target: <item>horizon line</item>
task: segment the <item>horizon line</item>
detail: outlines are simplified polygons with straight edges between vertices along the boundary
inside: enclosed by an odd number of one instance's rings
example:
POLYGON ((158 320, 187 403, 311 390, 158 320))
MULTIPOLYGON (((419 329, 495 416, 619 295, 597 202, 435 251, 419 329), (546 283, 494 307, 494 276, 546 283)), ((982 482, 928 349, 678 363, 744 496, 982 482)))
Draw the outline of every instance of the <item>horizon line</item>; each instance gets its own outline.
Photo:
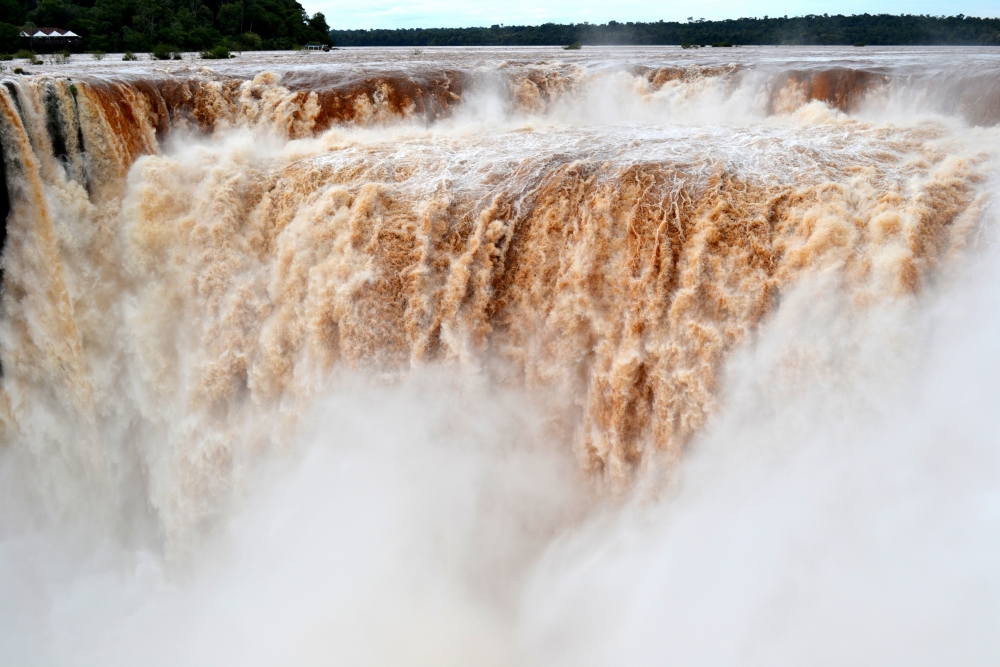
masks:
POLYGON ((617 26, 668 24, 680 25, 722 23, 741 21, 760 21, 826 18, 845 18, 868 17, 926 18, 941 20, 953 19, 998 20, 1000 16, 974 16, 961 13, 949 15, 915 14, 903 13, 897 14, 887 13, 871 14, 867 13, 857 14, 807 14, 792 16, 787 15, 775 16, 770 15, 720 19, 694 19, 690 17, 685 21, 670 21, 661 19, 653 21, 633 21, 621 22, 613 19, 603 23, 592 23, 588 21, 563 23, 551 21, 540 23, 532 23, 477 25, 454 27, 445 26, 353 28, 337 28, 331 27, 329 31, 418 30, 463 30, 480 29, 489 30, 509 28, 534 28, 548 25, 605 27, 613 24, 617 26))

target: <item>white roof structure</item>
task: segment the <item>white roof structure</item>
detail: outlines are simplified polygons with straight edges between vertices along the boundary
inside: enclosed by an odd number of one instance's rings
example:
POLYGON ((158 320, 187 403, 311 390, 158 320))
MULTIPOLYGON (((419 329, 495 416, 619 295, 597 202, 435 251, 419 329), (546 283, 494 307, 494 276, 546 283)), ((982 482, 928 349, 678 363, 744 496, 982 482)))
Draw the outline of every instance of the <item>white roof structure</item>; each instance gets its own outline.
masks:
POLYGON ((69 30, 57 28, 39 28, 32 34, 28 34, 25 30, 20 33, 22 37, 29 37, 33 39, 55 39, 78 38, 80 36, 69 30))

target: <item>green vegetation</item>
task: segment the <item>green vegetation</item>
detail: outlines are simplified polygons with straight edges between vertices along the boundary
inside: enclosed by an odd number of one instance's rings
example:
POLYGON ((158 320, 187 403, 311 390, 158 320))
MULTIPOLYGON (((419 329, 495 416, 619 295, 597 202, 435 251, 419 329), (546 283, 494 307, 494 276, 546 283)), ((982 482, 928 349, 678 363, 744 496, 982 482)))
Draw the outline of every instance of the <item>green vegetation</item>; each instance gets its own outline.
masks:
POLYGON ((214 47, 213 49, 201 52, 200 57, 203 59, 229 59, 231 55, 229 50, 222 45, 214 47))
POLYGON ((500 26, 455 29, 329 30, 323 13, 309 15, 297 0, 0 0, 0 53, 13 53, 24 47, 19 36, 21 26, 69 28, 84 38, 80 48, 96 55, 106 52, 150 52, 158 59, 176 58, 180 51, 199 51, 211 58, 223 51, 292 49, 308 43, 349 46, 377 46, 548 45, 574 49, 582 45, 683 45, 687 48, 707 45, 1000 45, 1000 20, 963 16, 875 15, 742 18, 722 21, 689 20, 685 22, 548 24, 537 26, 500 26))
POLYGON ((65 28, 83 36, 82 50, 106 52, 151 52, 159 45, 167 45, 177 50, 208 51, 220 46, 232 50, 287 49, 309 42, 332 44, 324 14, 320 13, 309 16, 297 0, 0 0, 0 52, 14 52, 21 48, 20 27, 26 25, 65 28))
POLYGON ((20 35, 20 27, 21 23, 13 24, 5 22, 7 17, 12 16, 23 16, 23 11, 20 11, 20 4, 15 0, 0 0, 0 21, 5 21, 0 23, 0 51, 12 53, 18 50, 21 44, 20 35))
POLYGON ((564 47, 564 50, 579 50, 582 48, 580 43, 579 42, 575 42, 573 43, 568 45, 564 47))
POLYGON ((127 51, 123 54, 122 61, 137 61, 138 57, 131 51, 127 51))
POLYGON ((170 60, 178 50, 175 46, 168 45, 161 43, 155 46, 151 53, 152 57, 157 60, 170 60))
POLYGON ((330 34, 340 46, 447 46, 480 45, 511 46, 583 44, 588 45, 703 45, 849 45, 861 43, 869 45, 1000 45, 1000 19, 984 19, 964 16, 940 17, 912 15, 864 15, 850 16, 821 16, 745 18, 721 21, 690 20, 686 22, 622 23, 611 21, 606 24, 546 24, 539 26, 501 26, 455 29, 334 30, 330 34))

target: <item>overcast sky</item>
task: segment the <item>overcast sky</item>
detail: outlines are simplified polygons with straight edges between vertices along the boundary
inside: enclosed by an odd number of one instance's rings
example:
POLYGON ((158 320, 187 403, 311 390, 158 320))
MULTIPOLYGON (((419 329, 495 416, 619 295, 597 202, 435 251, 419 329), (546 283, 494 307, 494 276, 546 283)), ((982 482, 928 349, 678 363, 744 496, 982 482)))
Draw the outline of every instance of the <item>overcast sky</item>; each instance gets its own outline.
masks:
POLYGON ((660 0, 625 0, 618 2, 603 0, 434 0, 427 1, 369 0, 361 2, 345 2, 341 0, 299 0, 310 13, 323 11, 331 28, 462 27, 498 24, 533 25, 548 22, 565 23, 621 21, 684 21, 689 16, 711 20, 728 18, 815 14, 906 13, 940 15, 1000 16, 1000 0, 762 0, 751 2, 736 0, 701 0, 686 2, 664 2, 660 0))

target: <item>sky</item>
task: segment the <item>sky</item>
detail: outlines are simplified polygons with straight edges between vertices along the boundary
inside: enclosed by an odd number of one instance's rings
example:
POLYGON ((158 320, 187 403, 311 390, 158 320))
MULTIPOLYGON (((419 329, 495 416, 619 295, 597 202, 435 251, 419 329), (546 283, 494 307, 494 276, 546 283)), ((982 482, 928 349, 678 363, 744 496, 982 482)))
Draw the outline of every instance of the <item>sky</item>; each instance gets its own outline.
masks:
POLYGON ((324 12, 329 25, 334 29, 487 26, 495 24, 534 25, 548 22, 567 23, 621 21, 685 21, 689 17, 716 20, 729 18, 816 14, 856 14, 871 13, 953 15, 961 13, 971 16, 1000 17, 1000 0, 761 0, 750 2, 743 0, 704 0, 666 3, 661 0, 628 0, 621 2, 602 0, 461 0, 433 0, 421 2, 405 2, 398 0, 368 0, 359 4, 337 0, 299 0, 309 13, 324 12))

